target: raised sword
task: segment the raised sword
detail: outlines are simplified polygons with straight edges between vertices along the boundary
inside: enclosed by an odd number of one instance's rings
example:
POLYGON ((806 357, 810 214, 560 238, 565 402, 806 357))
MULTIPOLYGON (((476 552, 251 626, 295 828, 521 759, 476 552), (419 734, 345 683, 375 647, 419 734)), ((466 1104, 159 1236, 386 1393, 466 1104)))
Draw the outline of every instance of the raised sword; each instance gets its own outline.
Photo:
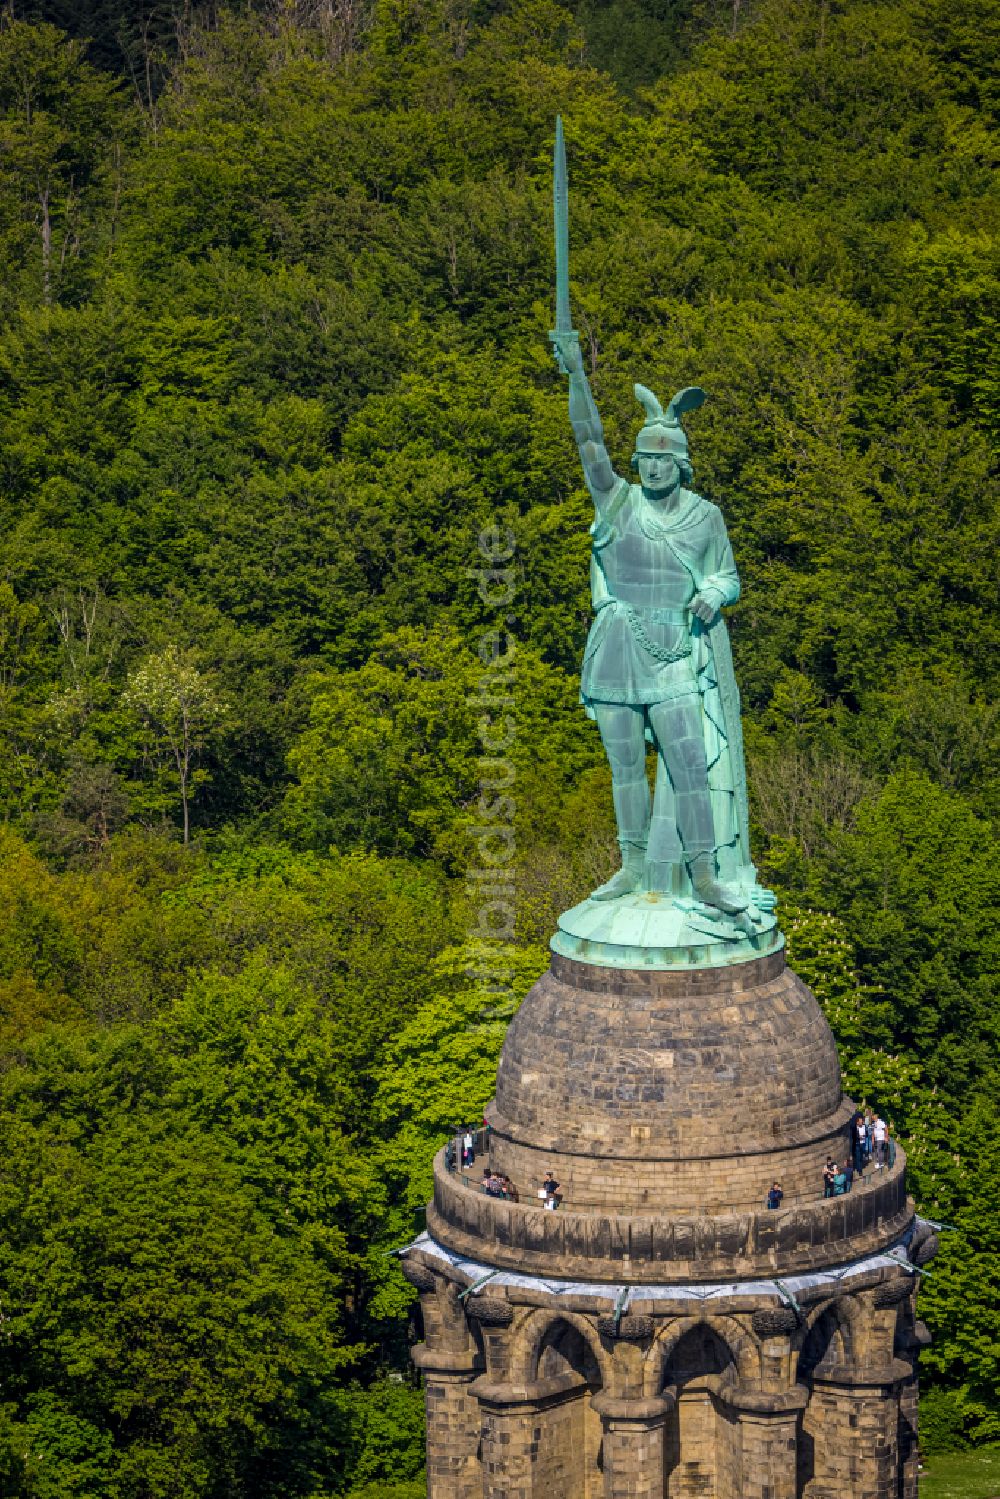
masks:
POLYGON ((573 327, 570 308, 569 282, 568 182, 562 117, 557 115, 553 161, 553 194, 556 283, 556 308, 555 327, 549 336, 554 345, 560 370, 564 373, 568 371, 559 353, 557 337, 569 335, 576 337, 576 331, 573 327))

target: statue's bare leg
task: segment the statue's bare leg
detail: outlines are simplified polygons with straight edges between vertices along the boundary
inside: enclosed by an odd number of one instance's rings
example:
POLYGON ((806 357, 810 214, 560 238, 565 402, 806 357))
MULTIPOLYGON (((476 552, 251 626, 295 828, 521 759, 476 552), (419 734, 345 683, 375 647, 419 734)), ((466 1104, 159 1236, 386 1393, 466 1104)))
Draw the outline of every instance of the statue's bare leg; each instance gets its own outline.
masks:
POLYGON ((622 867, 610 880, 593 892, 591 899, 612 900, 641 887, 650 813, 650 797, 646 773, 645 716, 643 708, 626 705, 595 703, 594 711, 612 774, 613 797, 619 840, 622 852, 622 867))
POLYGON ((692 696, 653 704, 648 711, 659 752, 664 759, 674 791, 676 819, 693 887, 699 899, 731 915, 744 911, 749 903, 746 897, 717 880, 715 861, 715 835, 701 717, 700 697, 692 696))

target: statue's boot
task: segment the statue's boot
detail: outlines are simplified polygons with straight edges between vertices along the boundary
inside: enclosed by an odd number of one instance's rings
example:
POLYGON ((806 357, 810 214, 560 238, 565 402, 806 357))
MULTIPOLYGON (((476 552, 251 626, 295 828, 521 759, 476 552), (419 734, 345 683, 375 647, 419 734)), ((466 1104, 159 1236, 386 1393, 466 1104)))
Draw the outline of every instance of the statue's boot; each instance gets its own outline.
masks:
POLYGON ((605 901, 617 899, 641 888, 644 868, 646 848, 645 843, 626 839, 620 839, 622 854, 622 866, 610 879, 591 894, 590 899, 605 901))
POLYGON ((694 892, 699 900, 731 915, 738 915, 748 909, 750 899, 718 881, 716 875, 714 855, 709 852, 702 852, 687 861, 694 892))

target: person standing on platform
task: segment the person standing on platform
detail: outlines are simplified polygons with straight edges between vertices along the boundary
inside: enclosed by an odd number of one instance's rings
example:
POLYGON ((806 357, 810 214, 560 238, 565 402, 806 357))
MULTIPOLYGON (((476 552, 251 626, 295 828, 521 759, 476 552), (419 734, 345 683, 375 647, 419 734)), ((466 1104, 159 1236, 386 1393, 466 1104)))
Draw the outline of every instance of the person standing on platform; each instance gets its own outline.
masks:
POLYGON ((864 1115, 859 1109, 855 1115, 852 1134, 852 1146, 853 1150, 855 1174, 860 1177, 863 1173, 865 1164, 865 1142, 866 1136, 864 1115))
POLYGON ((877 1171, 884 1168, 886 1161, 886 1151, 887 1129, 886 1122, 880 1115, 876 1115, 873 1126, 874 1150, 877 1171))

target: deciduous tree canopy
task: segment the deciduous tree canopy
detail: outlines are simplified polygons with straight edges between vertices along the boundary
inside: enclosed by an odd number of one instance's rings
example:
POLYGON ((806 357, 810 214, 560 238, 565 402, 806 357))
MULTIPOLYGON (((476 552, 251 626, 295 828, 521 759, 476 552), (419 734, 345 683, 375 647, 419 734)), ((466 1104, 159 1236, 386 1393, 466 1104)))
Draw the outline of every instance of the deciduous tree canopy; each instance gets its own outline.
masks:
POLYGON ((926 1441, 998 1437, 997 955, 997 437, 1000 433, 997 10, 984 0, 537 0, 160 5, 39 3, 0 19, 0 790, 6 823, 0 838, 0 1487, 16 1499, 380 1495, 420 1492, 420 1398, 405 1370, 408 1290, 385 1252, 420 1228, 433 1147, 486 1103, 507 1017, 543 965, 553 915, 603 876, 613 829, 600 744, 575 701, 586 626, 589 509, 546 336, 551 319, 550 147, 555 113, 564 117, 572 184, 572 301, 613 458, 623 469, 639 419, 631 384, 710 392, 689 427, 697 487, 724 508, 744 584, 730 623, 744 703, 757 861, 780 892, 791 957, 826 1006, 854 1094, 887 1112, 907 1144, 918 1202, 954 1225, 921 1300, 934 1334, 926 1441), (503 1000, 483 989, 466 875, 509 794, 518 917, 503 1000), (483 715, 508 714, 510 786, 483 790, 483 715), (482 533, 503 539, 503 588, 484 586, 482 533))

